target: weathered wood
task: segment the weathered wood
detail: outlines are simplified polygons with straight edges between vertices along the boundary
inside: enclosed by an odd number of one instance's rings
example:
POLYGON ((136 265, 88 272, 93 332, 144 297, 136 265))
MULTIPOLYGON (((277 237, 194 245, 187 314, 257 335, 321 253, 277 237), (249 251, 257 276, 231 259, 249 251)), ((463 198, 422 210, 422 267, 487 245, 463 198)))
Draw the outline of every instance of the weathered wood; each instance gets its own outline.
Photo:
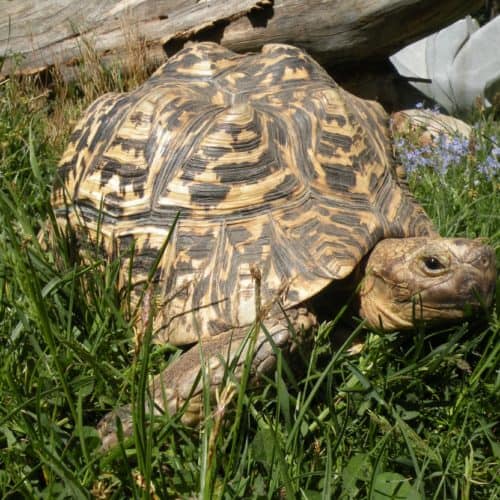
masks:
POLYGON ((100 57, 121 61, 126 53, 131 34, 144 43, 148 53, 165 56, 178 50, 188 40, 214 40, 236 51, 256 50, 265 43, 276 42, 291 43, 306 49, 321 62, 329 64, 368 58, 383 58, 405 44, 442 27, 482 5, 482 0, 342 0, 96 0, 78 1, 74 0, 0 0, 0 57, 4 59, 0 74, 0 78, 16 70, 30 73, 40 71, 55 65, 70 66, 81 58, 82 47, 91 45, 100 57))

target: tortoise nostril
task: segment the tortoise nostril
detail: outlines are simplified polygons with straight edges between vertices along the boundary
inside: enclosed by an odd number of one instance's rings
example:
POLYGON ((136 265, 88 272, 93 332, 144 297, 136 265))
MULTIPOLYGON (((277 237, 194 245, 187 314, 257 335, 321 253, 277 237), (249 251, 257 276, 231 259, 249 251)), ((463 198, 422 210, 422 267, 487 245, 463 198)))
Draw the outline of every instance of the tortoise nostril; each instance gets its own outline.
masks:
POLYGON ((490 246, 482 245, 474 251, 476 252, 472 252, 468 259, 471 264, 478 268, 482 270, 495 269, 495 255, 493 250, 490 246))

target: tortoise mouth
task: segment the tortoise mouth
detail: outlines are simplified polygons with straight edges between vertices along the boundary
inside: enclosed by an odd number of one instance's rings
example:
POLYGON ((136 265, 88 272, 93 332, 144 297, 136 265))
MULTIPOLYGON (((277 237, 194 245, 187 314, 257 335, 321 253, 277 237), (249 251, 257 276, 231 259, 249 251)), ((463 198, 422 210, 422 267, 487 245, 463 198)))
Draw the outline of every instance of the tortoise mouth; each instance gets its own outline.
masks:
POLYGON ((489 308, 493 300, 495 285, 495 279, 488 279, 488 269, 482 271, 476 268, 466 265, 452 273, 449 273, 446 279, 433 284, 413 295, 412 301, 418 308, 420 303, 422 307, 430 311, 449 311, 454 310, 459 311, 484 310, 489 308))
POLYGON ((414 297, 413 303, 416 308, 420 308, 421 307, 427 310, 439 311, 442 310, 461 310, 470 308, 477 309, 488 308, 489 304, 489 301, 481 300, 477 299, 460 301, 461 302, 446 302, 432 303, 424 301, 420 301, 419 297, 414 297))
POLYGON ((476 302, 477 303, 455 304, 424 305, 421 308, 417 303, 414 310, 417 312, 421 310, 426 314, 422 315, 428 317, 430 312, 432 313, 432 317, 436 319, 450 317, 460 317, 469 316, 470 314, 474 314, 488 308, 483 304, 476 302))

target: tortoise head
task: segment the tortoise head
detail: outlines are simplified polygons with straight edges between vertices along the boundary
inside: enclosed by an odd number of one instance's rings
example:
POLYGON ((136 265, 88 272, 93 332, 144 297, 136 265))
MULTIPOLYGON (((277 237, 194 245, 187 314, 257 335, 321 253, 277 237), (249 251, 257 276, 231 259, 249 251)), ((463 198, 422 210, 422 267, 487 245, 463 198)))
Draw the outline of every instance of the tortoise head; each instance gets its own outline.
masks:
POLYGON ((376 245, 367 260, 365 276, 359 291, 360 314, 371 326, 389 330, 412 328, 416 322, 450 321, 462 318, 475 310, 489 307, 493 299, 496 277, 495 255, 493 249, 480 240, 418 237, 414 238, 390 239, 383 240, 376 245))

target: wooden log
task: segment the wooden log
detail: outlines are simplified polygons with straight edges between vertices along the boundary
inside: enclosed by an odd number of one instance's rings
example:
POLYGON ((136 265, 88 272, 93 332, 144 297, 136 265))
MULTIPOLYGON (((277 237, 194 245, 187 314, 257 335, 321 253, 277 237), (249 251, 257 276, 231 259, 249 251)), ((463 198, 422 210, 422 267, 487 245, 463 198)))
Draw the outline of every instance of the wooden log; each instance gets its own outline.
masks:
POLYGON ((258 50, 265 42, 290 43, 304 48, 321 62, 329 65, 369 58, 384 58, 402 46, 450 23, 482 5, 482 0, 352 0, 89 0, 83 2, 74 0, 0 0, 0 79, 13 72, 35 73, 56 65, 70 67, 80 60, 85 47, 91 46, 98 56, 111 61, 123 61, 131 38, 142 42, 148 55, 164 56, 174 53, 190 40, 210 40, 219 42, 231 49, 238 51, 258 50))

